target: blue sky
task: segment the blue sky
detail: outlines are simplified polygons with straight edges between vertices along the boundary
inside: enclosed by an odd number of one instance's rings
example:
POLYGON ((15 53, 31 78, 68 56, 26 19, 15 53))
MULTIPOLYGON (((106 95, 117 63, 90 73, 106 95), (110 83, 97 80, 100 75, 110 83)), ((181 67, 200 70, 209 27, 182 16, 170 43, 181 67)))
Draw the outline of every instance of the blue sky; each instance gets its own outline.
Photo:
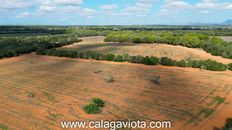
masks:
POLYGON ((37 25, 39 24, 44 25, 124 25, 147 24, 164 24, 175 25, 195 23, 219 23, 232 18, 232 0, 0 0, 0 24, 7 25, 12 25, 10 24, 19 25, 37 25))

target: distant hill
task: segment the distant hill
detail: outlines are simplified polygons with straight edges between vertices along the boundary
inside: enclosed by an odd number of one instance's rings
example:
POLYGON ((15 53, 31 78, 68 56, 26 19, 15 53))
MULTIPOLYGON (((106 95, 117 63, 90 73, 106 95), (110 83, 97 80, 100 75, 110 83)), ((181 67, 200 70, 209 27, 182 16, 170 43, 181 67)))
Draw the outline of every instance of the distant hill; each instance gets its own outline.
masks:
POLYGON ((224 25, 232 25, 232 19, 228 20, 222 23, 224 25))

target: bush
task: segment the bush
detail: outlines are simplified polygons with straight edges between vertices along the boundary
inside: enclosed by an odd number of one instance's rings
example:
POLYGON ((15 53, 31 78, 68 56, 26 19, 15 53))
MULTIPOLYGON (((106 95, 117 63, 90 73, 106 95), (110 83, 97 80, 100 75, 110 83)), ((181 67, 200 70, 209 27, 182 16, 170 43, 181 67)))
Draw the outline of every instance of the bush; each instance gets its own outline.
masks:
POLYGON ((92 102, 98 106, 99 107, 104 107, 105 105, 105 103, 103 102, 104 101, 98 98, 94 98, 93 97, 92 102))
POLYGON ((204 68, 208 70, 219 71, 223 71, 227 70, 227 66, 221 63, 214 61, 213 61, 209 59, 204 61, 203 60, 203 65, 207 68, 204 68))
POLYGON ((232 118, 228 118, 226 121, 226 123, 224 127, 223 126, 222 130, 231 130, 232 126, 232 118))
POLYGON ((158 62, 162 65, 171 66, 175 66, 177 63, 178 62, 167 57, 163 57, 159 59, 161 60, 158 62))
POLYGON ((105 56, 105 60, 109 61, 113 61, 115 56, 115 55, 111 53, 107 53, 105 56))
POLYGON ((188 67, 189 65, 187 61, 183 60, 177 62, 177 66, 182 67, 188 67))
POLYGON ((143 63, 143 56, 130 56, 129 60, 128 61, 132 63, 139 63, 139 64, 143 63))
POLYGON ((159 61, 159 59, 155 57, 151 56, 153 57, 149 57, 147 56, 143 58, 142 63, 148 65, 157 65, 159 61))
POLYGON ((96 104, 94 103, 90 103, 92 104, 89 104, 85 106, 84 107, 84 111, 88 114, 97 114, 101 112, 101 108, 96 104))
POLYGON ((125 61, 123 57, 124 56, 118 55, 115 57, 114 56, 114 61, 119 62, 124 62, 125 61))
POLYGON ((232 71, 232 63, 231 63, 229 64, 228 65, 228 69, 232 71))
POLYGON ((85 108, 83 108, 86 113, 89 114, 97 114, 101 112, 103 107, 105 106, 105 105, 104 101, 98 98, 93 98, 91 103, 85 106, 83 107, 85 108))

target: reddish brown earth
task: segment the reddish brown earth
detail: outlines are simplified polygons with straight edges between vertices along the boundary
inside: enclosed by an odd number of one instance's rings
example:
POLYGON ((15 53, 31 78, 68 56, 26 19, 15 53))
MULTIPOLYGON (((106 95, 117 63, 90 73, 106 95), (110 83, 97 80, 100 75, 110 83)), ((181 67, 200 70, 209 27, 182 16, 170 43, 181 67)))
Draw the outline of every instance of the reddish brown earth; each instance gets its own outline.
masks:
POLYGON ((5 126, 10 129, 17 130, 30 130, 34 129, 39 130, 49 129, 56 130, 61 129, 60 122, 66 120, 82 120, 84 121, 102 119, 114 120, 131 119, 158 120, 168 120, 172 121, 174 125, 170 130, 211 130, 215 127, 222 127, 227 117, 232 117, 232 71, 215 72, 197 69, 159 66, 149 66, 136 64, 74 59, 56 57, 40 56, 30 54, 18 57, 5 59, 0 60, 0 126, 5 126), (106 106, 103 109, 102 113, 95 115, 87 115, 81 108, 90 101, 94 97, 100 98, 106 102, 106 106), (215 110, 209 117, 204 117, 204 113, 200 113, 201 107, 215 110), (224 103, 218 105, 212 97, 219 96, 226 99, 224 103), (107 75, 112 75, 115 81, 110 83, 104 80, 107 75), (160 80, 156 81, 156 77, 160 77, 160 80))
POLYGON ((200 60, 205 60, 209 59, 217 61, 225 64, 232 63, 232 60, 230 59, 223 58, 219 56, 214 56, 209 53, 205 52, 204 50, 200 49, 189 48, 181 46, 177 46, 155 43, 157 44, 149 44, 143 43, 145 44, 125 43, 106 43, 102 40, 105 38, 101 36, 97 36, 95 37, 86 37, 82 38, 83 42, 77 43, 67 46, 63 47, 63 48, 67 49, 83 51, 88 50, 93 50, 95 51, 109 53, 109 52, 117 54, 123 54, 136 55, 149 56, 164 57, 168 57, 177 60, 189 59, 200 60))

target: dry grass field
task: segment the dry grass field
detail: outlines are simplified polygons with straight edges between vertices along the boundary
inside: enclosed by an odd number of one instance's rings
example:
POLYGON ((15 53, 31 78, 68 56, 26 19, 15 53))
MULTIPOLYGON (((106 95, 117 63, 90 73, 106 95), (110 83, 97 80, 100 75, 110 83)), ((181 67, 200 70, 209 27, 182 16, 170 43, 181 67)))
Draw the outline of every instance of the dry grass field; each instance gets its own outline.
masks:
POLYGON ((215 72, 197 69, 159 66, 149 66, 136 64, 74 59, 56 57, 40 56, 30 54, 18 57, 5 59, 0 60, 0 126, 15 130, 60 130, 60 121, 69 120, 89 120, 104 119, 113 120, 124 119, 167 120, 173 121, 174 125, 171 130, 212 130, 214 126, 221 127, 225 123, 225 119, 232 116, 232 73, 228 71, 222 72, 215 72), (93 115, 86 115, 81 108, 94 97, 98 97, 105 101, 106 105, 101 114, 93 115), (214 99, 218 96, 225 99, 225 102, 221 103, 214 99), (112 83, 105 80, 107 76, 111 76, 115 79, 112 83), (202 112, 201 109, 215 111, 212 113, 202 112))
POLYGON ((103 42, 104 37, 100 36, 96 36, 98 37, 88 37, 82 38, 83 42, 77 43, 61 48, 62 49, 69 49, 82 51, 89 50, 93 50, 101 52, 109 52, 117 54, 122 54, 137 55, 150 56, 163 57, 167 57, 178 60, 186 59, 203 60, 211 59, 225 64, 232 63, 232 59, 226 59, 219 56, 214 56, 200 49, 189 48, 181 46, 175 46, 164 44, 144 44, 124 43, 107 43, 103 42))
POLYGON ((221 36, 221 38, 225 41, 232 42, 232 36, 221 36))

